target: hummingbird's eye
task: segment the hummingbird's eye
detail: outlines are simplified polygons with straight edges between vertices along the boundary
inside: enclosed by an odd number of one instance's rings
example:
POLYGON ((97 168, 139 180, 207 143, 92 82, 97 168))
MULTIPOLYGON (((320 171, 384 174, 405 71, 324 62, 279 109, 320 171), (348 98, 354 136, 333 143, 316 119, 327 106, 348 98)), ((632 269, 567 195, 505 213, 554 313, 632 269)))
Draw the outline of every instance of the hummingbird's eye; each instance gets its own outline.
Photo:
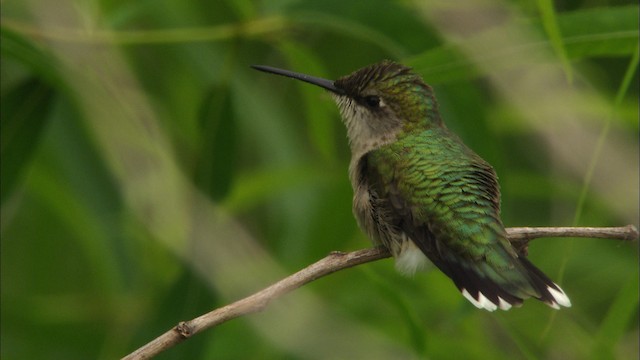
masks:
POLYGON ((368 96, 365 96, 363 99, 367 107, 372 108, 379 108, 381 105, 381 100, 378 96, 372 95, 368 96))

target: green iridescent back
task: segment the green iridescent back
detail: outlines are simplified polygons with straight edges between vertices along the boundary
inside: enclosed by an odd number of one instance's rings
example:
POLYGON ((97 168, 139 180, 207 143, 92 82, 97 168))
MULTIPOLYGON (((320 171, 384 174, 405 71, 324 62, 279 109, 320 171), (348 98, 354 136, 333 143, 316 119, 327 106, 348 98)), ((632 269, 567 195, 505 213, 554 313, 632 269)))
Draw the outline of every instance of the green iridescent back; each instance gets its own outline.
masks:
POLYGON ((390 205, 404 208, 398 212, 410 217, 412 223, 408 225, 409 231, 416 233, 412 239, 432 239, 435 243, 422 245, 435 265, 443 261, 460 263, 467 262, 462 266, 481 267, 483 272, 493 280, 504 284, 514 293, 522 297, 540 295, 530 285, 526 273, 517 260, 517 255, 506 238, 506 233, 500 219, 500 194, 496 176, 492 167, 463 144, 457 136, 444 127, 434 127, 421 131, 416 131, 400 135, 396 141, 370 153, 368 158, 371 178, 376 179, 372 184, 380 196, 392 198, 390 205), (429 232, 431 236, 420 235, 421 232, 429 232))

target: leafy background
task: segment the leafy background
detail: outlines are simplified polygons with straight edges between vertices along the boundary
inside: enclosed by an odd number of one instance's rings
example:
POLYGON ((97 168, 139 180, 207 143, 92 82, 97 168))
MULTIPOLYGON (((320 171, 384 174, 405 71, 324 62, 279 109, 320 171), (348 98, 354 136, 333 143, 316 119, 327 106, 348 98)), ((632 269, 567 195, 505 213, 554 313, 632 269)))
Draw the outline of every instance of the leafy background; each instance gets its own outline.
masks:
MULTIPOLYGON (((351 218, 351 191, 346 174, 350 154, 336 108, 325 93, 310 86, 252 71, 249 64, 264 63, 333 79, 387 57, 411 65, 435 88, 445 122, 496 168, 502 182, 504 223, 508 226, 618 226, 638 222, 638 4, 632 1, 470 1, 458 6, 439 2, 405 1, 135 1, 27 1, 2 3, 1 48, 2 291, 1 356, 7 359, 46 358, 120 358, 176 324, 255 291, 335 250, 351 250, 370 246, 351 218)), ((403 279, 388 259, 331 275, 271 304, 263 313, 232 321, 200 335, 162 354, 159 358, 275 359, 288 358, 351 358, 638 359, 638 252, 636 244, 590 239, 549 239, 533 241, 529 256, 570 294, 574 307, 556 312, 533 300, 508 312, 488 313, 474 309, 437 270, 403 279)))

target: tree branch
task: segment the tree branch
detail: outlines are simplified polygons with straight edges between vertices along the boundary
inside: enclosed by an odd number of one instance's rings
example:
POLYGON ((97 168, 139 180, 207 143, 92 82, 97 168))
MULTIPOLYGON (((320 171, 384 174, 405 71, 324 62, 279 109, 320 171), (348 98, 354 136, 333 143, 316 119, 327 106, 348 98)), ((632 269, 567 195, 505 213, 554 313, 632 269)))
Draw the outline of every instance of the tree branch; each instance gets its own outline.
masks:
MULTIPOLYGON (((270 302, 314 280, 340 270, 392 256, 386 249, 378 247, 359 250, 346 253, 337 251, 331 253, 324 258, 262 290, 247 297, 188 321, 181 322, 176 326, 122 359, 124 360, 143 359, 148 359, 205 330, 235 318, 263 310, 270 302)), ((632 241, 638 239, 638 231, 632 224, 624 227, 609 227, 605 228, 585 227, 520 227, 507 229, 509 239, 517 249, 526 255, 529 241, 536 238, 551 237, 605 238, 632 241)))
POLYGON ((515 227, 506 229, 509 239, 513 246, 526 256, 528 253, 528 242, 536 238, 551 237, 568 237, 591 238, 603 238, 630 241, 638 239, 639 234, 634 225, 629 225, 622 227, 515 227))

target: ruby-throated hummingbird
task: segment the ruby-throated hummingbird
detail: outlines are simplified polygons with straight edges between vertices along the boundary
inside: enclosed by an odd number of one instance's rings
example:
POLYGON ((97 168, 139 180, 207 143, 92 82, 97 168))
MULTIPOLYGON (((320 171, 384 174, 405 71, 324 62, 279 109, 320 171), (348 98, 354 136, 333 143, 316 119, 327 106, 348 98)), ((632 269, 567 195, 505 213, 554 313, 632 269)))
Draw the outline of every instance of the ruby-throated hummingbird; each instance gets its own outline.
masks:
POLYGON ((442 121, 433 91, 412 69, 391 61, 384 61, 363 68, 334 81, 266 66, 252 66, 258 70, 301 80, 329 90, 338 106, 347 130, 352 156, 349 173, 354 192, 353 211, 359 225, 375 244, 385 246, 395 258, 397 270, 410 275, 430 261, 452 280, 465 297, 477 307, 492 311, 498 308, 505 310, 522 304, 523 299, 534 297, 556 309, 572 305, 561 288, 510 245, 500 217, 500 192, 495 171, 488 163, 466 146, 442 121))

